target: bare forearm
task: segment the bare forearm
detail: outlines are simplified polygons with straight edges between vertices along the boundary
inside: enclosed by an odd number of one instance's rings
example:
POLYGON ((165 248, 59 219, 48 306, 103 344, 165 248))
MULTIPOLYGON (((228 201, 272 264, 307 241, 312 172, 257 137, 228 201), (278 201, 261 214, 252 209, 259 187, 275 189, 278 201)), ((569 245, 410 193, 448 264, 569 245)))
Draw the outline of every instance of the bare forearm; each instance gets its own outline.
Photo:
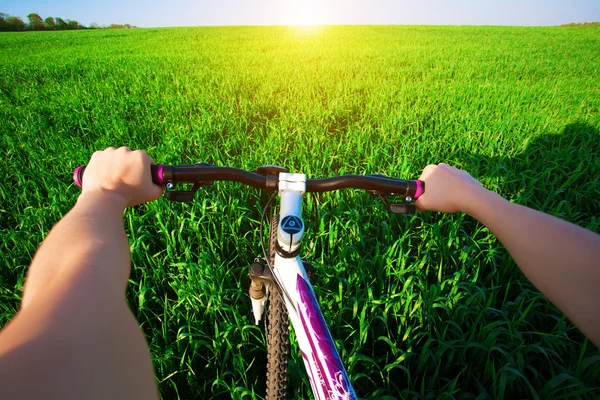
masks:
POLYGON ((77 273, 68 273, 56 278, 55 284, 50 288, 38 294, 29 307, 22 309, 0 334, 0 398, 21 399, 154 399, 158 397, 154 380, 151 360, 143 334, 127 305, 123 293, 114 294, 112 288, 94 279, 94 275, 84 270, 75 270, 77 273))
POLYGON ((149 170, 153 161, 146 153, 122 147, 118 149, 111 148, 94 153, 86 169, 83 189, 76 206, 53 228, 36 254, 28 272, 22 307, 16 316, 0 333, 0 398, 30 399, 43 397, 49 399, 154 399, 158 398, 148 346, 140 329, 125 300, 125 293, 130 265, 128 244, 123 225, 123 209, 159 198, 162 188, 153 184, 149 170))
POLYGON ((600 274, 600 235, 546 214, 512 203, 489 191, 484 191, 467 212, 484 224, 496 235, 531 282, 578 326, 584 334, 597 345, 600 345, 600 274))
POLYGON ((123 225, 123 209, 122 200, 112 194, 102 195, 94 193, 81 196, 76 205, 51 231, 36 254, 30 268, 24 294, 23 307, 27 307, 36 296, 45 290, 51 290, 54 283, 67 277, 74 279, 88 278, 102 281, 102 286, 124 295, 129 273, 130 260, 128 244, 123 225))
POLYGON ((128 244, 123 225, 123 203, 121 199, 110 194, 92 193, 82 195, 75 206, 52 230, 38 251, 28 273, 22 309, 0 335, 0 373, 9 382, 0 388, 0 397, 21 398, 79 398, 152 399, 158 397, 153 377, 152 364, 144 336, 124 300, 130 265, 128 244), (38 383, 32 386, 22 386, 21 377, 26 377, 38 383), (27 374, 9 369, 17 363, 22 365, 27 374))

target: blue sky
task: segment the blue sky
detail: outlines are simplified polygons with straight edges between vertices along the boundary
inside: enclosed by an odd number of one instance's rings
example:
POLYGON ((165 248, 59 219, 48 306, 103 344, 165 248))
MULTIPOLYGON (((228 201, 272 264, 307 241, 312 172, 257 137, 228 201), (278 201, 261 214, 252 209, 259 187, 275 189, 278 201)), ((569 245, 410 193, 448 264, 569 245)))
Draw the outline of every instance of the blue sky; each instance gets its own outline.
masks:
POLYGON ((571 22, 600 21, 600 0, 422 0, 226 0, 57 0, 49 2, 44 0, 1 0, 0 12, 21 17, 25 20, 28 13, 36 12, 44 18, 50 16, 74 19, 85 25, 95 22, 99 24, 126 23, 142 27, 216 25, 279 25, 302 24, 375 24, 498 25, 555 25, 571 22))

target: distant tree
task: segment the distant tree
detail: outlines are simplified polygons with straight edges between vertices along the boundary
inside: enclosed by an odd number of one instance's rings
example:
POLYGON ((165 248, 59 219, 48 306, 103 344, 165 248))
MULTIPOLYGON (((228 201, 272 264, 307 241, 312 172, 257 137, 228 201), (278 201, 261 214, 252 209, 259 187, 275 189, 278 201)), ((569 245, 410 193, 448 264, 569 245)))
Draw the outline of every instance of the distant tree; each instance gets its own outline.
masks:
MULTIPOLYGON (((129 29, 136 28, 136 26, 133 26, 129 24, 109 24, 111 25, 107 27, 113 29, 129 29)), ((105 27, 107 26, 103 26, 103 28, 105 27)))
MULTIPOLYGON (((0 31, 23 31, 27 29, 32 30, 69 30, 88 29, 88 27, 81 25, 78 21, 67 19, 65 20, 59 17, 48 17, 44 20, 36 13, 31 13, 27 16, 28 20, 28 24, 25 24, 21 18, 7 15, 9 14, 0 13, 0 31)), ((89 29, 110 28, 126 29, 137 28, 129 24, 112 24, 109 26, 104 25, 100 26, 96 23, 91 23, 89 29)))
POLYGON ((56 19, 56 28, 59 30, 63 30, 67 29, 68 25, 62 18, 58 17, 56 19))
POLYGON ((43 20, 38 14, 34 13, 30 13, 27 17, 29 21, 29 22, 28 26, 30 30, 43 30, 44 28, 44 24, 43 20))
POLYGON ((588 27, 595 26, 600 26, 600 21, 596 21, 598 22, 592 22, 574 23, 562 24, 559 26, 564 27, 575 27, 584 26, 588 27))
POLYGON ((50 16, 51 17, 47 17, 44 21, 45 29, 50 30, 55 30, 56 28, 56 24, 54 18, 50 16))
POLYGON ((73 30, 82 29, 85 28, 81 25, 80 25, 78 21, 74 20, 67 20, 68 28, 66 29, 73 30))
POLYGON ((8 18, 8 14, 2 13, 0 13, 0 31, 6 31, 7 28, 6 23, 6 18, 8 18))
POLYGON ((21 18, 14 16, 11 16, 7 17, 5 21, 6 21, 7 30, 12 31, 24 31, 26 26, 24 22, 23 22, 21 18))

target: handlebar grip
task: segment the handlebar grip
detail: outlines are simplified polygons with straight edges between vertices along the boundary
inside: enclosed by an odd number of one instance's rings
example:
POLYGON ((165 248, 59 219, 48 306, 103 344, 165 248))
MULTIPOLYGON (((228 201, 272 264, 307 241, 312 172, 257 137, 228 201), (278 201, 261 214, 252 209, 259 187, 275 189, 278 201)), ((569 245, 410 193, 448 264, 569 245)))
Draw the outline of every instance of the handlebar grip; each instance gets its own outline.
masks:
POLYGON ((81 188, 82 186, 83 174, 85 170, 86 166, 78 166, 74 171, 73 176, 73 180, 76 185, 81 188))
POLYGON ((415 180, 415 181, 417 188, 414 196, 414 200, 417 200, 425 191, 425 182, 420 180, 415 180))
MULTIPOLYGON (((163 175, 164 164, 160 164, 158 165, 151 165, 150 171, 152 176, 152 182, 156 185, 160 186, 164 186, 164 182, 163 175)), ((78 187, 82 188, 83 179, 86 166, 79 166, 74 170, 73 177, 74 182, 78 187)))

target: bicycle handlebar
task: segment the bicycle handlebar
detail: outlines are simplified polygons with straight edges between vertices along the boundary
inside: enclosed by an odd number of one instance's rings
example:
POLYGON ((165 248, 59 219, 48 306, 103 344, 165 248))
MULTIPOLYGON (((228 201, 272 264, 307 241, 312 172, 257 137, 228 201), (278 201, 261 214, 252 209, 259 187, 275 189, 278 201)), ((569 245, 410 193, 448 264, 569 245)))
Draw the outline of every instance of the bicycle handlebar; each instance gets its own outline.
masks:
MULTIPOLYGON (((237 182, 260 189, 273 190, 278 190, 278 173, 270 173, 264 174, 231 167, 223 167, 204 164, 171 166, 160 164, 151 166, 152 181, 157 185, 164 186, 168 183, 211 183, 215 181, 230 181, 237 182)), ((348 188, 358 189, 392 195, 398 195, 416 200, 424 193, 425 185, 423 181, 417 180, 401 180, 379 175, 345 175, 320 179, 306 179, 306 192, 325 192, 348 188)), ((73 179, 77 186, 81 187, 86 166, 80 166, 75 169, 73 179)), ((274 167, 279 168, 279 172, 284 172, 284 168, 274 167)))

